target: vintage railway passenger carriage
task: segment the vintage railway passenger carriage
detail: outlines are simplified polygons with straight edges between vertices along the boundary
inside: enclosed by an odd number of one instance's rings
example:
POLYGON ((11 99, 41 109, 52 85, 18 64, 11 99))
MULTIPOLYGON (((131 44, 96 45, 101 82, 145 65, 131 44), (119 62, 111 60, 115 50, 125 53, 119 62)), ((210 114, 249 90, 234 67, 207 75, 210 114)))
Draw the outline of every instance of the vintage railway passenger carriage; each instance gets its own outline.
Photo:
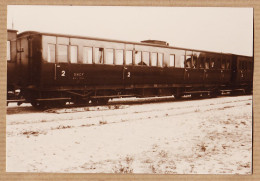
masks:
MULTIPOLYGON (((105 39, 29 31, 18 34, 14 44, 16 36, 16 31, 8 30, 9 52, 8 57, 8 93, 14 93, 16 89, 20 89, 19 95, 34 106, 53 105, 60 105, 64 104, 68 101, 76 103, 85 103, 90 101, 94 103, 106 104, 109 99, 117 97, 129 97, 166 96, 173 95, 177 98, 186 94, 190 94, 193 96, 198 96, 202 94, 209 94, 213 96, 219 95, 225 91, 235 91, 240 90, 246 93, 251 93, 252 89, 253 67, 253 61, 252 57, 212 52, 172 47, 166 42, 155 40, 146 40, 139 43, 105 39)), ((12 97, 8 95, 8 100, 12 97)))

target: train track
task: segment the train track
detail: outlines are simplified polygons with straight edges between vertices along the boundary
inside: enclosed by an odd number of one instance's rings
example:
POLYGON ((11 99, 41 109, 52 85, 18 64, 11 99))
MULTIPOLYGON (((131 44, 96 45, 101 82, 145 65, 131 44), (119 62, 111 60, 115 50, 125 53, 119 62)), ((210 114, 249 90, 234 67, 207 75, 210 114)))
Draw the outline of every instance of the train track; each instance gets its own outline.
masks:
MULTIPOLYGON (((169 96, 165 97, 159 97, 139 98, 122 98, 114 99, 108 102, 107 104, 103 105, 99 105, 92 103, 81 104, 69 103, 61 107, 45 107, 37 109, 33 107, 28 104, 22 104, 27 106, 20 106, 20 104, 19 103, 19 107, 8 107, 7 110, 7 114, 13 114, 22 112, 26 113, 33 112, 43 112, 41 111, 48 112, 55 112, 55 110, 60 109, 65 109, 88 107, 98 106, 102 106, 131 105, 145 104, 154 103, 159 102, 157 103, 168 102, 172 102, 172 101, 176 102, 189 101, 203 99, 209 99, 213 98, 209 96, 193 97, 189 96, 184 96, 178 99, 176 99, 172 96, 169 96)), ((229 94, 225 94, 220 97, 223 97, 230 96, 229 94)))

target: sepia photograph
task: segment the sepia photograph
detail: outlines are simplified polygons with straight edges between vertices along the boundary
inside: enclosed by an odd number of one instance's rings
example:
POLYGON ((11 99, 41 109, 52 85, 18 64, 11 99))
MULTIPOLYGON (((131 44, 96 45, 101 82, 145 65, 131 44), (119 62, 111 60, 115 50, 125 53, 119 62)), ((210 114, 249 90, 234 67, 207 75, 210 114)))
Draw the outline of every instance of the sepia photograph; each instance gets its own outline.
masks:
POLYGON ((7 50, 6 141, 6 172, 45 173, 93 173, 126 174, 233 174, 252 175, 253 132, 253 75, 254 71, 253 42, 253 8, 231 7, 163 7, 133 6, 61 6, 39 5, 7 5, 7 50))

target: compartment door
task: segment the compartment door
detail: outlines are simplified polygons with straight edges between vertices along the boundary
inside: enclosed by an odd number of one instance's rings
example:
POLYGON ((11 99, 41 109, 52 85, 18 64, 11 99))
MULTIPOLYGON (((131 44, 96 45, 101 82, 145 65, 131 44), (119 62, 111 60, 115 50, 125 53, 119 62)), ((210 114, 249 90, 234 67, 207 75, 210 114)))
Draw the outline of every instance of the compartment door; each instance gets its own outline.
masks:
POLYGON ((129 87, 135 83, 137 83, 134 80, 137 75, 135 72, 134 63, 134 55, 135 57, 134 45, 130 44, 125 44, 124 56, 124 66, 122 68, 122 81, 125 87, 129 87))
POLYGON ((68 65, 69 67, 69 65, 64 63, 64 64, 55 63, 54 66, 54 80, 59 84, 63 84, 67 83, 65 84, 69 83, 66 81, 69 81, 71 76, 70 73, 68 65))
POLYGON ((22 38, 17 40, 17 67, 18 73, 17 71, 19 81, 20 81, 22 85, 28 85, 29 79, 29 74, 30 70, 29 70, 28 47, 28 42, 27 38, 22 38))

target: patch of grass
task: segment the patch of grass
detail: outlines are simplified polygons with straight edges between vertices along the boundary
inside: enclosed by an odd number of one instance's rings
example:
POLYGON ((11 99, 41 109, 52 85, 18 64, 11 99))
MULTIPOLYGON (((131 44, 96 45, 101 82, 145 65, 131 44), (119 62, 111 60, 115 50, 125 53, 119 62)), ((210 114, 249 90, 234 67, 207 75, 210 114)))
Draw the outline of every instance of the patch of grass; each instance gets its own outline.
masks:
POLYGON ((94 124, 85 124, 81 125, 81 127, 88 127, 96 125, 94 124))
POLYGON ((235 106, 225 106, 224 109, 229 108, 233 108, 235 106))
POLYGON ((222 145, 222 148, 225 149, 230 146, 225 145, 222 145))
POLYGON ((231 124, 231 121, 229 120, 225 121, 223 121, 223 124, 231 124))
POLYGON ((114 109, 120 109, 120 105, 116 105, 115 104, 114 109))
POLYGON ((128 120, 122 119, 121 118, 121 122, 126 122, 128 120))
POLYGON ((206 146, 204 145, 202 145, 200 149, 201 149, 201 151, 205 152, 206 150, 206 146))
POLYGON ((151 173, 156 174, 172 174, 176 173, 176 165, 174 161, 172 160, 168 161, 164 161, 160 160, 159 161, 152 163, 149 165, 149 169, 151 170, 151 173))
POLYGON ((204 144, 206 143, 202 143, 197 145, 199 149, 200 152, 206 152, 207 148, 208 147, 204 144))
POLYGON ((239 165, 245 168, 250 168, 251 166, 251 164, 250 163, 246 163, 246 164, 239 165))
POLYGON ((68 125, 69 126, 59 125, 58 127, 54 128, 51 129, 65 129, 72 128, 74 126, 70 126, 68 125))
POLYGON ((157 170, 155 166, 154 165, 150 165, 150 167, 148 168, 150 168, 152 173, 155 174, 157 173, 157 170))
POLYGON ((166 151, 162 150, 158 153, 158 157, 159 156, 162 158, 168 158, 168 153, 166 151))
POLYGON ((107 124, 107 121, 99 121, 100 126, 101 125, 103 125, 107 124))
POLYGON ((239 122, 244 125, 246 125, 246 122, 244 121, 239 122))
POLYGON ((134 160, 133 157, 127 156, 123 161, 119 161, 118 165, 115 165, 112 170, 113 170, 114 173, 124 174, 133 173, 133 171, 132 164, 134 160))
POLYGON ((196 111, 194 112, 200 112, 200 109, 198 108, 194 110, 196 111))
POLYGON ((26 131, 21 134, 26 135, 27 135, 27 137, 30 135, 37 136, 41 133, 37 131, 26 131))
POLYGON ((145 163, 149 163, 150 164, 154 162, 149 158, 147 159, 146 159, 142 162, 145 163))

